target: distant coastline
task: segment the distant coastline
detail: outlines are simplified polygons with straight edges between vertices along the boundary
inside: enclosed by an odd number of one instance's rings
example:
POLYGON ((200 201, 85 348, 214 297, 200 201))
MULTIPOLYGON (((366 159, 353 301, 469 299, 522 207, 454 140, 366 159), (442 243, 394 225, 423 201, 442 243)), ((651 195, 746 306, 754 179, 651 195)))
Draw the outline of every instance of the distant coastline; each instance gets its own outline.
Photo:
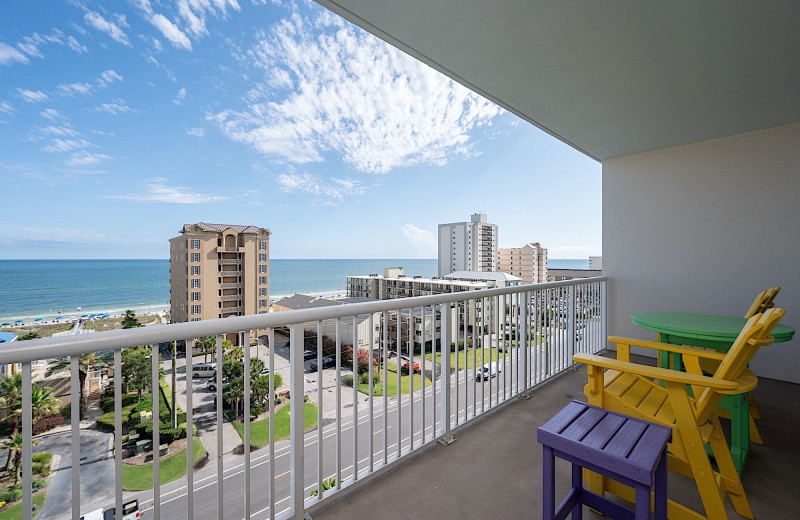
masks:
MULTIPOLYGON (((99 313, 119 315, 129 308, 138 314, 158 313, 169 309, 169 260, 0 260, 0 325, 19 321, 23 323, 48 322, 99 313)), ((436 276, 438 267, 435 259, 270 259, 270 299, 275 300, 298 293, 326 296, 345 295, 345 276, 380 272, 386 267, 403 266, 409 275, 436 276)), ((549 268, 561 268, 588 269, 588 259, 550 259, 549 268)))

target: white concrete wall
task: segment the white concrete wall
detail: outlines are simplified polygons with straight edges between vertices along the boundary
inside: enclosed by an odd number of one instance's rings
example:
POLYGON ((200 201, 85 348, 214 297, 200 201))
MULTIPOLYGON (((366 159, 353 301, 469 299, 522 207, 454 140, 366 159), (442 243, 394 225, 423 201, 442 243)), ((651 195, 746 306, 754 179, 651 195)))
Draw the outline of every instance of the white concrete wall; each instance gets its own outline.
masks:
MULTIPOLYGON (((775 302, 788 310, 783 323, 798 328, 800 324, 800 124, 782 127, 611 160, 603 163, 603 269, 609 280, 609 334, 653 338, 653 333, 631 325, 630 314, 637 311, 678 311, 743 315, 758 292, 774 284, 783 287, 775 302)), ((787 343, 774 344, 759 351, 751 366, 759 376, 800 383, 800 338, 787 343)))

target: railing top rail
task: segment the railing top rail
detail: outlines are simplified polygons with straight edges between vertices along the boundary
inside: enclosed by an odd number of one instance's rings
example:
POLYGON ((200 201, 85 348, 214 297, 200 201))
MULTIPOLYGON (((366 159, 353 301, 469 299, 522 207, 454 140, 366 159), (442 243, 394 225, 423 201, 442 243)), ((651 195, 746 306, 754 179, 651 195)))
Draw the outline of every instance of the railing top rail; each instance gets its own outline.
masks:
POLYGON ((232 317, 218 319, 100 332, 92 334, 45 338, 5 344, 0 351, 0 364, 18 363, 138 346, 251 330, 258 330, 316 321, 433 305, 493 296, 606 281, 606 276, 580 279, 440 294, 344 305, 232 317))

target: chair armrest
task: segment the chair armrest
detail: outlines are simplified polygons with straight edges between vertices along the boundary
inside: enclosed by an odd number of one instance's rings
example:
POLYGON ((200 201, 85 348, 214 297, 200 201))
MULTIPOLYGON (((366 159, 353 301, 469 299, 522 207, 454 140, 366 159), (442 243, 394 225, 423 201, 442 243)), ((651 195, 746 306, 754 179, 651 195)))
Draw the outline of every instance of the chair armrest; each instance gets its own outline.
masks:
POLYGON ((633 374, 649 378, 711 388, 720 391, 731 391, 736 394, 740 386, 737 382, 673 370, 627 362, 595 355, 585 354, 574 354, 573 361, 589 365, 633 374))
POLYGON ((609 336, 607 341, 617 344, 648 348, 664 351, 687 355, 719 360, 723 360, 727 352, 724 352, 709 348, 686 345, 680 345, 640 339, 616 336, 609 336))

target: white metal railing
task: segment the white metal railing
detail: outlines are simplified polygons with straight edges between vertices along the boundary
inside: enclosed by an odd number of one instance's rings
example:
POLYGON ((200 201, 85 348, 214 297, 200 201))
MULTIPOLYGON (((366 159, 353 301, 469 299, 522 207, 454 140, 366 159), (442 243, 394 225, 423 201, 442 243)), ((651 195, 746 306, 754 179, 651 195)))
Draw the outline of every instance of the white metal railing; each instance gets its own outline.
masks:
MULTIPOLYGON (((0 351, 0 364, 22 362, 22 462, 23 518, 31 519, 32 489, 32 380, 31 361, 68 358, 72 379, 71 402, 71 511, 64 511, 64 517, 78 518, 92 507, 115 505, 118 514, 124 501, 136 498, 148 518, 205 518, 214 510, 217 518, 303 518, 305 511, 432 442, 450 443, 456 429, 516 396, 530 397, 533 388, 571 367, 574 352, 597 352, 606 347, 606 277, 594 278, 282 312, 10 343, 0 351), (243 449, 243 456, 225 452, 226 439, 241 440, 224 418, 226 393, 222 370, 216 370, 215 391, 191 377, 200 356, 176 360, 178 402, 186 411, 186 464, 192 468, 194 437, 199 437, 206 450, 217 453, 204 468, 192 470, 173 483, 160 485, 160 428, 152 428, 153 491, 123 494, 123 437, 127 432, 122 420, 123 350, 144 345, 150 359, 150 387, 158 389, 160 369, 167 369, 166 383, 170 385, 172 364, 149 354, 157 345, 215 336, 217 367, 223 367, 223 338, 246 345, 266 331, 269 347, 244 348, 243 403, 251 403, 250 359, 258 356, 269 370, 266 407, 267 429, 244 412, 241 424, 243 446, 248 446, 257 437, 268 445, 255 451, 243 449), (88 462, 81 463, 78 381, 82 355, 92 353, 109 360, 114 376, 113 486, 109 481, 107 496, 81 496, 81 477, 86 478, 88 462), (276 439, 276 423, 286 420, 276 410, 276 373, 287 381, 291 404, 301 405, 304 395, 318 408, 289 414, 289 440, 276 439), (315 416, 316 427, 305 433, 304 421, 315 416), (350 365, 372 367, 355 376, 350 365), (336 479, 331 489, 323 489, 331 477, 336 479), (309 349, 314 357, 304 360, 309 349)), ((152 397, 153 421, 159 421, 159 398, 152 397)), ((112 463, 101 454, 90 463, 112 463)))

